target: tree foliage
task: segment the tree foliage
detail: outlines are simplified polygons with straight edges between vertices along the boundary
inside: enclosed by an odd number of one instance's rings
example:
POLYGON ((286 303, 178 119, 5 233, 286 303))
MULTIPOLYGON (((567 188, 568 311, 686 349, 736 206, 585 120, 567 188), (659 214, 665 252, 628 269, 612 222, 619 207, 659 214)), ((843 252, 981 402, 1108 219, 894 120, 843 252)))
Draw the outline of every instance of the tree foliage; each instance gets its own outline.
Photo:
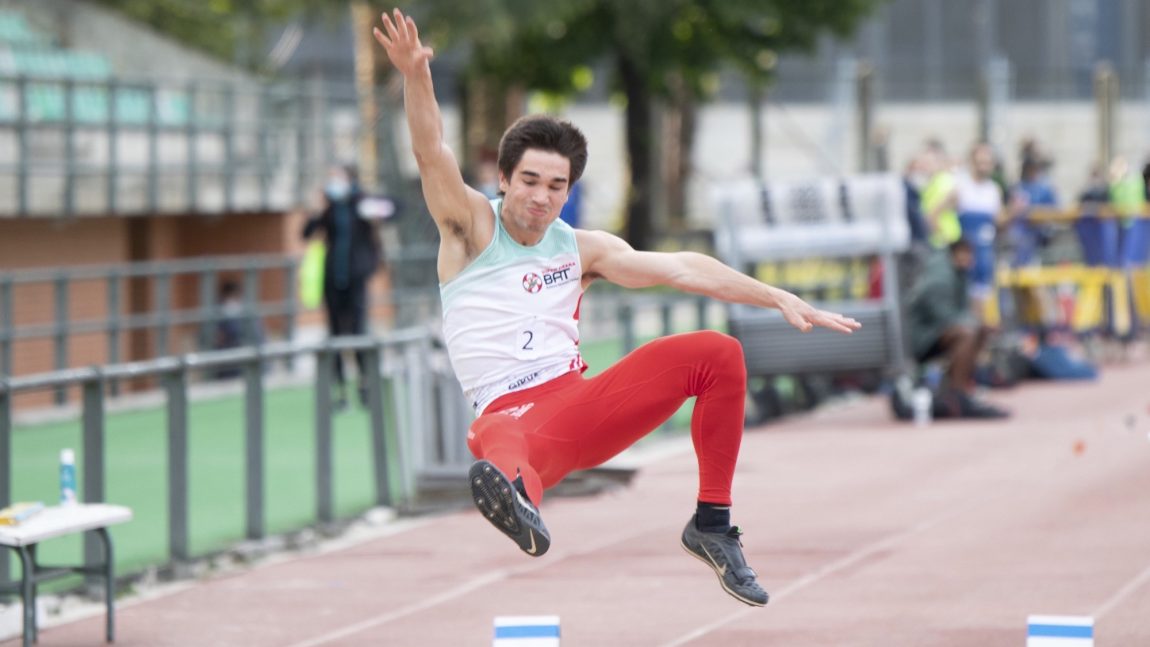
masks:
POLYGON ((256 62, 254 58, 242 54, 252 52, 251 46, 261 38, 263 27, 271 23, 301 16, 315 17, 336 10, 346 11, 347 0, 95 0, 99 4, 118 11, 155 29, 189 46, 205 52, 223 60, 252 64, 256 62))
POLYGON ((568 0, 551 4, 516 0, 422 0, 419 13, 432 28, 431 36, 467 45, 472 73, 519 82, 530 88, 565 94, 580 89, 580 70, 605 61, 612 72, 612 87, 626 95, 627 146, 631 173, 627 211, 627 238, 639 248, 650 245, 653 173, 650 157, 653 135, 649 131, 654 101, 663 97, 683 101, 706 100, 714 89, 713 75, 726 64, 739 68, 754 85, 770 82, 780 53, 813 49, 821 33, 849 34, 863 17, 883 0, 568 0))

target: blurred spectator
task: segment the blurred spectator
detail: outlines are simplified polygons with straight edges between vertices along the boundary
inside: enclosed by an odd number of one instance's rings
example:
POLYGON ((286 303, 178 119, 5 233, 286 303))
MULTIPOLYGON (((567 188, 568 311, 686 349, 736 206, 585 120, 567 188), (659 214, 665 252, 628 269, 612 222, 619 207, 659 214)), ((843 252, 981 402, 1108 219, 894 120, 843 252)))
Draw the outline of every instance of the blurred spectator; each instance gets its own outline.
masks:
POLYGON ((907 163, 902 180, 906 194, 906 202, 907 218, 912 244, 917 247, 929 245, 929 232, 922 208, 922 192, 929 183, 931 176, 931 170, 924 154, 918 154, 907 163))
POLYGON ((1017 267, 1037 263, 1037 251, 1043 247, 1052 235, 1049 225, 1031 222, 1029 216, 1035 208, 1055 208, 1058 204, 1057 195, 1047 176, 1048 161, 1037 158, 1028 158, 1023 161, 1020 180, 1011 192, 1010 206, 1012 217, 1008 232, 1008 236, 1014 254, 1013 265, 1017 267))
POLYGON ((961 236, 970 242, 974 257, 970 272, 970 289, 974 311, 982 316, 984 303, 991 295, 995 277, 994 246, 997 228, 996 220, 1003 207, 1003 199, 1000 187, 991 177, 996 163, 993 149, 987 143, 979 143, 971 150, 969 170, 957 176, 955 183, 955 205, 961 229, 961 236))
POLYGON ((922 190, 921 206, 931 244, 937 248, 945 248, 961 236, 961 230, 955 210, 955 187, 956 177, 951 167, 952 165, 940 140, 932 139, 927 141, 923 155, 924 169, 930 179, 922 190))
MULTIPOLYGON (((1112 207, 1123 216, 1129 216, 1142 213, 1144 209, 1146 188, 1142 176, 1131 172, 1130 165, 1124 157, 1118 156, 1113 159, 1110 168, 1110 186, 1109 197, 1112 207)), ((1128 227, 1130 223, 1128 221, 1123 224, 1128 227)))
POLYGON ((561 210, 559 218, 575 229, 580 226, 582 210, 582 199, 583 187, 585 180, 581 180, 573 184, 569 193, 566 201, 561 210))
MULTIPOLYGON (((372 276, 383 261, 383 252, 376 226, 377 222, 396 215, 396 204, 390 199, 368 197, 360 188, 354 167, 332 167, 324 191, 324 207, 320 213, 307 221, 302 234, 305 240, 322 231, 326 246, 323 276, 323 295, 327 316, 329 335, 362 335, 366 333, 367 287, 372 276)), ((342 409, 347 403, 343 357, 338 352, 334 360, 338 393, 335 406, 342 409)), ((364 352, 357 352, 356 357, 361 381, 359 391, 361 403, 366 402, 366 390, 362 381, 366 358, 364 352)))
POLYGON ((1142 168, 1142 177, 1145 190, 1144 193, 1144 197, 1147 202, 1150 202, 1150 161, 1147 161, 1142 168))
POLYGON ((497 161, 497 152, 491 151, 485 151, 480 156, 478 167, 476 172, 475 183, 475 187, 489 199, 495 199, 499 197, 499 181, 497 161))
POLYGON ((989 339, 990 330, 980 324, 971 311, 966 276, 974 263, 973 246, 967 239, 961 239, 951 244, 948 250, 936 250, 911 290, 908 308, 909 333, 914 357, 921 363, 942 357, 947 361, 944 383, 938 388, 935 397, 935 413, 942 417, 999 418, 1008 416, 1007 412, 975 399, 973 378, 976 361, 989 339))
POLYGON ((1096 210, 1097 206, 1105 204, 1109 202, 1109 184, 1107 180, 1105 166, 1099 162, 1091 166, 1087 181, 1082 191, 1079 195, 1079 202, 1096 210))
MULTIPOLYGON (((246 344, 258 344, 263 342, 263 332, 259 318, 250 316, 242 299, 240 286, 235 280, 226 280, 221 285, 219 295, 218 317, 215 333, 214 348, 218 350, 240 347, 246 344)), ((238 376, 240 372, 239 367, 224 367, 215 372, 217 379, 229 379, 238 376)))

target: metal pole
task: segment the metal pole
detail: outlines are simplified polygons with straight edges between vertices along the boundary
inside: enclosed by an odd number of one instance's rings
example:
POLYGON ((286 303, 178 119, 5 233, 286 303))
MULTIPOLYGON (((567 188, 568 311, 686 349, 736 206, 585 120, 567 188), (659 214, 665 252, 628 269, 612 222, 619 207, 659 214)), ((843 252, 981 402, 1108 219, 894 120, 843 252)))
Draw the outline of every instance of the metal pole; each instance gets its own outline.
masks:
POLYGON ((63 134, 64 138, 64 160, 65 176, 63 202, 63 212, 70 217, 76 213, 75 197, 76 189, 75 118, 74 110, 75 94, 75 83, 70 77, 63 80, 64 110, 63 134))
POLYGON ((260 209, 266 211, 271 209, 269 198, 271 177, 270 154, 270 131, 268 124, 270 117, 270 102, 268 98, 269 91, 267 83, 259 83, 259 114, 263 118, 259 119, 258 134, 258 173, 260 209))
POLYGON ((30 211, 28 202, 29 192, 29 170, 32 161, 29 149, 29 140, 28 136, 29 122, 27 113, 28 105, 27 78, 23 75, 19 75, 16 80, 16 86, 17 112, 16 116, 17 160, 17 212, 21 215, 29 215, 30 211))
POLYGON ((662 330, 662 335, 666 336, 673 333, 673 304, 670 299, 664 298, 660 303, 660 311, 662 330))
POLYGON ((624 354, 630 353, 636 346, 634 326, 634 316, 632 308, 629 303, 625 302, 619 305, 618 314, 622 335, 623 350, 624 354))
POLYGON ((708 316, 707 318, 709 302, 708 298, 704 296, 697 296, 696 301, 697 329, 700 330, 704 330, 708 329, 708 316))
POLYGON ((235 170, 235 122, 236 118, 235 107, 234 87, 230 82, 224 84, 223 93, 225 117, 223 134, 224 144, 224 206, 225 212, 234 212, 236 175, 235 170))
POLYGON ((976 96, 978 141, 990 143, 991 125, 990 87, 989 70, 985 64, 979 68, 976 77, 976 96))
POLYGON ((118 136, 117 121, 118 117, 117 104, 117 96, 118 88, 115 79, 108 79, 105 84, 108 100, 108 118, 105 126, 107 141, 107 150, 108 160, 106 180, 106 198, 107 212, 115 215, 117 206, 118 168, 118 136))
POLYGON ((211 269, 204 269, 199 272, 200 332, 200 347, 206 349, 214 348, 214 338, 217 325, 216 280, 216 271, 211 269))
POLYGON ((858 64, 856 81, 857 99, 856 111, 857 117, 857 134, 859 161, 859 169, 863 172, 875 171, 873 143, 873 128, 874 94, 873 90, 874 70, 868 62, 863 61, 858 64))
POLYGON ((169 338, 171 291, 171 275, 165 270, 155 275, 154 293, 155 301, 155 309, 158 320, 156 324, 156 357, 163 357, 169 355, 169 338))
POLYGON ((1114 120, 1115 101, 1117 94, 1117 80, 1111 65, 1108 61, 1102 61, 1095 68, 1094 82, 1097 116, 1097 146, 1099 161, 1103 164, 1109 164, 1114 154, 1115 129, 1114 120))
POLYGON ((925 0, 923 8, 923 16, 924 20, 923 31, 926 48, 925 55, 926 99, 936 101, 942 97, 943 91, 942 85, 944 58, 943 45, 944 23, 941 0, 925 0))
POLYGON ((154 215, 158 208, 159 158, 158 133, 158 99, 155 85, 149 85, 147 91, 149 111, 147 125, 148 172, 147 181, 147 204, 150 215, 154 215))
POLYGON ((303 203, 305 186, 307 182, 307 131, 308 117, 304 110, 305 98, 304 93, 298 84, 296 87, 297 99, 295 103, 297 107, 296 114, 296 176, 294 202, 297 206, 303 203))
MULTIPOLYGON (((68 368, 68 346, 67 342, 69 314, 68 310, 69 302, 69 277, 62 273, 56 277, 55 288, 54 358, 56 370, 62 370, 68 368)), ((58 406, 67 403, 67 388, 59 385, 55 391, 55 401, 58 406)))
MULTIPOLYGON (((289 342, 294 339, 298 311, 297 290, 297 281, 296 277, 297 268, 295 259, 289 259, 284 273, 285 277, 285 284, 284 289, 286 312, 284 320, 284 338, 289 342)), ((285 360, 288 371, 294 370, 295 354, 287 354, 285 360)))
POLYGON ((3 276, 0 280, 0 379, 12 376, 13 364, 12 354, 14 345, 13 337, 14 331, 14 318, 12 312, 13 299, 12 298, 13 286, 12 279, 3 276))
POLYGON ((260 356, 245 364, 245 439, 246 473, 246 537, 251 540, 262 539, 265 535, 264 512, 264 419, 263 415, 264 403, 263 375, 264 363, 260 356))
POLYGON ((243 290, 244 324, 241 331, 241 338, 243 343, 248 345, 255 344, 261 341, 258 331, 262 329, 262 316, 259 312, 260 275, 258 270, 250 266, 244 269, 243 290))
POLYGON ((188 102, 188 119, 185 130, 187 169, 186 188, 186 196, 189 213, 195 213, 197 209, 198 182, 197 137, 197 117, 196 113, 197 85, 195 81, 190 81, 187 86, 188 102))
POLYGON ((376 491, 376 501, 378 505, 388 506, 393 503, 392 493, 390 488, 388 462, 389 455, 386 448, 381 371, 381 354, 379 346, 375 346, 365 351, 366 374, 364 377, 371 428, 374 472, 376 491))
MULTIPOLYGON (((0 375, 0 508, 6 507, 12 503, 12 429, 11 416, 12 400, 11 393, 8 389, 6 375, 0 375)), ((7 584, 10 580, 9 557, 5 554, 0 560, 0 585, 7 584)))
MULTIPOLYGON (((83 437, 82 465, 83 499, 86 503, 102 503, 105 499, 105 415, 104 408, 103 379, 99 377, 84 382, 82 388, 83 407, 82 411, 83 437)), ((96 568, 102 563, 103 551, 98 539, 90 533, 85 533, 84 543, 85 567, 96 568)), ((94 578, 88 576, 89 583, 94 585, 94 578)))
POLYGON ((334 362, 334 352, 326 348, 317 351, 317 367, 315 419, 316 445, 316 500, 318 520, 323 523, 334 521, 332 430, 332 374, 334 362))
POLYGON ((178 562, 189 560, 190 555, 188 533, 188 417, 187 394, 187 369, 182 364, 179 369, 165 377, 167 395, 168 425, 168 477, 169 549, 169 558, 178 562))
MULTIPOLYGON (((120 285, 121 277, 119 271, 113 270, 106 278, 108 323, 107 334, 108 362, 114 364, 119 362, 120 356, 120 285)), ((109 384, 110 393, 114 396, 119 394, 119 380, 112 379, 109 384)))

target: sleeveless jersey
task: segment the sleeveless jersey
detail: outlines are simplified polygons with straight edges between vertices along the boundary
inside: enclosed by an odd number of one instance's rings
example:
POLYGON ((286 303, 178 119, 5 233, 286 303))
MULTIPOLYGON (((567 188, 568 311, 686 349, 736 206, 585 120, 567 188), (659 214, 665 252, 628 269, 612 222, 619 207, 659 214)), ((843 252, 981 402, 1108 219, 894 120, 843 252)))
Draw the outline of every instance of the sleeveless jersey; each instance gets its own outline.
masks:
POLYGON ((552 223, 539 243, 529 247, 518 244, 503 228, 500 217, 502 199, 491 200, 495 216, 495 232, 491 243, 451 281, 440 285, 446 346, 454 371, 477 415, 498 396, 532 387, 569 372, 586 368, 579 352, 578 316, 582 293, 580 260, 574 230, 560 219, 552 223))

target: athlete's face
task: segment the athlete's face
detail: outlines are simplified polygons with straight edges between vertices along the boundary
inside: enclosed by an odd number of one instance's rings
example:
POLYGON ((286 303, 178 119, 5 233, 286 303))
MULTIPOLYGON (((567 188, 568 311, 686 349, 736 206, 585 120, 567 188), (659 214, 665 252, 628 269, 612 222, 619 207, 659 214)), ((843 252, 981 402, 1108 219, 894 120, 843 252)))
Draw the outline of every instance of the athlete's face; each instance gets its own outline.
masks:
POLYGON ((500 189, 504 194, 502 212, 504 225, 515 239, 522 244, 535 244, 541 239, 547 228, 558 216, 568 196, 569 188, 570 162, 567 158, 557 153, 533 149, 527 149, 509 179, 500 173, 500 189))

